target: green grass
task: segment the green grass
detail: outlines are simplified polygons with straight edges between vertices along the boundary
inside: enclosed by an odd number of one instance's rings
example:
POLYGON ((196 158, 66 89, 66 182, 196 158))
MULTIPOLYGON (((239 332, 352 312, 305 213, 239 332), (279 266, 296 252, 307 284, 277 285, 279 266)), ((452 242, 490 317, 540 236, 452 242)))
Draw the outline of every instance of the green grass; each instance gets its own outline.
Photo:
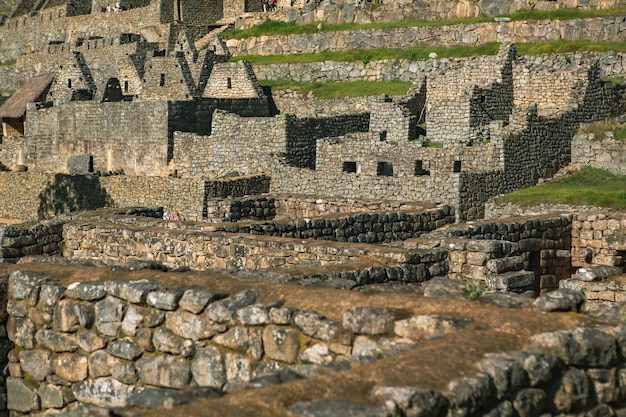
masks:
MULTIPOLYGON (((473 47, 458 45, 447 47, 429 47, 419 46, 402 49, 393 49, 381 48, 365 50, 354 49, 340 52, 326 52, 287 55, 273 55, 261 56, 255 55, 232 57, 232 61, 246 60, 255 65, 263 65, 285 63, 307 63, 328 61, 343 62, 360 62, 367 63, 371 61, 376 61, 394 59, 418 60, 427 59, 430 53, 434 52, 441 58, 495 55, 498 51, 500 43, 495 42, 473 47)), ((603 52, 611 51, 620 52, 626 52, 626 40, 619 42, 596 42, 584 40, 576 41, 558 41, 534 44, 524 43, 515 44, 520 55, 531 55, 576 52, 582 51, 603 52)))
POLYGON ((607 52, 609 51, 622 52, 626 51, 626 40, 619 42, 598 42, 587 40, 561 40, 553 42, 528 44, 530 43, 516 43, 517 50, 520 55, 535 55, 540 54, 577 52, 581 51, 600 52, 607 52))
POLYGON ((594 140, 602 140, 605 136, 605 132, 612 131, 614 134, 614 138, 621 140, 626 139, 626 124, 620 124, 613 120, 607 120, 603 121, 600 121, 582 126, 580 130, 581 133, 594 134, 594 140))
POLYGON ((246 56, 232 57, 233 61, 245 60, 250 62, 255 65, 263 65, 281 63, 305 63, 329 61, 344 62, 365 62, 394 59, 401 59, 414 60, 427 59, 429 54, 433 52, 437 53, 438 57, 460 57, 494 55, 498 52, 499 43, 495 42, 481 45, 477 47, 470 47, 461 45, 449 47, 427 47, 419 46, 403 49, 396 49, 380 48, 364 50, 355 49, 338 52, 325 52, 290 55, 246 56))
POLYGON ((501 203, 510 202, 526 207, 542 204, 590 205, 621 210, 626 209, 626 176, 615 175, 607 171, 585 166, 582 170, 572 176, 516 191, 497 198, 496 201, 501 203))
MULTIPOLYGON (((229 29, 223 33, 224 39, 239 39, 269 35, 281 35, 315 33, 319 31, 317 22, 302 25, 298 25, 293 22, 283 22, 267 20, 262 23, 251 28, 243 30, 237 29, 229 29)), ((341 31, 359 29, 372 29, 392 27, 417 27, 436 26, 466 23, 480 23, 494 21, 489 16, 479 18, 465 18, 442 20, 430 20, 387 22, 380 22, 364 24, 331 24, 323 23, 320 31, 341 31)), ((509 17, 513 20, 523 20, 570 19, 590 17, 617 16, 626 14, 626 6, 612 9, 594 10, 564 9, 545 11, 519 11, 509 15, 503 15, 500 17, 509 17)))
POLYGON ((413 83, 410 82, 393 81, 385 82, 351 81, 321 83, 317 82, 301 83, 289 80, 280 80, 276 81, 266 80, 260 80, 260 85, 277 89, 290 89, 298 91, 302 94, 305 95, 311 92, 319 99, 324 99, 348 97, 372 96, 385 94, 394 95, 405 95, 413 83))
POLYGON ((0 66, 11 66, 16 64, 16 61, 10 61, 4 62, 0 61, 0 66))

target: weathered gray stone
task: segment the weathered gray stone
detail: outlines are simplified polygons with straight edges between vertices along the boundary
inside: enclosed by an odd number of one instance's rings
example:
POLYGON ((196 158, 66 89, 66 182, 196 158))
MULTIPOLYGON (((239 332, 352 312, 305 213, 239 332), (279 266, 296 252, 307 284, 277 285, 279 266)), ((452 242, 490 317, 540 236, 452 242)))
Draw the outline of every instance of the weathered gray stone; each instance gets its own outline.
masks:
POLYGON ((111 368, 111 376, 117 380, 123 383, 132 385, 136 383, 137 379, 136 370, 134 364, 130 362, 124 360, 113 358, 111 368))
POLYGON ((270 322, 268 308, 264 306, 260 305, 250 305, 237 310, 237 317, 240 323, 250 326, 261 325, 266 324, 270 322))
POLYGON ((153 336, 153 343, 156 349, 161 352, 176 354, 180 354, 182 349, 183 344, 184 340, 173 334, 173 332, 168 329, 158 328, 155 332, 153 336))
POLYGON ((43 381, 51 372, 51 357, 49 351, 39 350, 27 350, 19 352, 20 366, 25 374, 37 381, 43 381))
POLYGON ((143 323, 144 317, 145 309, 138 307, 134 305, 130 305, 127 310, 121 323, 121 327, 125 334, 131 336, 135 336, 137 330, 139 326, 143 323))
POLYGON ((531 386, 535 387, 551 380, 553 376, 560 370, 560 362, 556 356, 547 354, 523 352, 511 352, 502 355, 510 358, 518 362, 525 370, 529 378, 531 386))
POLYGON ((343 401, 323 399, 307 402, 297 402, 287 408, 294 416, 301 417, 334 417, 338 416, 347 417, 388 417, 387 411, 382 408, 369 406, 343 401))
POLYGON ((11 273, 8 280, 8 289, 9 297, 18 301, 22 300, 27 302, 31 306, 37 305, 40 286, 46 283, 53 283, 58 282, 56 278, 41 272, 27 271, 19 270, 11 273))
POLYGON ((193 400, 193 396, 188 393, 170 389, 158 388, 145 388, 137 391, 129 398, 128 403, 129 405, 146 409, 170 409, 175 406, 185 404, 190 402, 193 400))
POLYGON ((546 400, 546 395, 543 390, 535 388, 527 388, 518 391, 513 400, 513 406, 520 417, 531 417, 540 415, 544 409, 546 400))
POLYGON ((459 281, 441 277, 436 277, 423 283, 422 284, 425 297, 462 297, 464 293, 465 287, 464 283, 459 281))
POLYGON ((28 306, 27 302, 23 301, 17 301, 10 298, 7 302, 6 313, 14 317, 27 317, 29 312, 33 308, 28 306))
MULTIPOLYGON (((144 313, 143 323, 146 327, 150 328, 154 328, 161 325, 165 320, 166 312, 158 309, 143 309, 144 313)), ((141 309, 138 311, 142 311, 141 309)))
POLYGON ((65 291, 65 287, 57 285, 47 285, 45 284, 41 286, 39 294, 39 305, 45 308, 50 308, 55 306, 59 301, 62 297, 65 291))
POLYGON ((88 359, 88 366, 89 376, 92 378, 106 377, 111 375, 111 369, 112 357, 104 350, 97 350, 90 355, 88 359))
POLYGON ((183 290, 161 290, 159 291, 153 291, 148 294, 147 299, 147 304, 153 307, 163 310, 172 311, 177 309, 179 301, 183 295, 183 290))
POLYGON ((84 403, 97 405, 103 407, 126 407, 128 404, 128 399, 136 390, 132 387, 122 383, 112 378, 100 378, 93 380, 88 380, 79 382, 72 385, 72 391, 77 400, 84 403))
POLYGON ((95 323, 98 330, 105 335, 110 336, 116 336, 119 329, 120 328, 124 313, 124 302, 114 297, 108 296, 102 301, 96 303, 95 310, 95 323))
POLYGON ((394 325, 394 331, 399 336, 408 338, 414 340, 418 340, 424 338, 433 338, 440 337, 464 327, 472 322, 471 318, 465 317, 427 315, 414 316, 407 319, 396 321, 394 325))
POLYGON ((226 375, 227 381, 241 381, 246 382, 250 381, 251 377, 251 365, 250 360, 245 356, 237 354, 231 353, 227 353, 225 359, 225 365, 226 375))
POLYGON ((214 343, 227 347, 234 350, 246 350, 253 359, 260 360, 263 355, 263 349, 262 330, 258 329, 241 327, 234 327, 224 333, 218 335, 213 338, 214 343))
POLYGON ((446 415, 448 407, 448 400, 441 394, 436 391, 401 387, 375 387, 372 394, 377 403, 385 404, 389 412, 393 415, 403 414, 409 417, 437 417, 446 415), (390 409, 389 402, 393 403, 393 409, 390 409))
POLYGON ((62 388, 54 385, 46 384, 42 384, 38 391, 41 401, 41 407, 45 409, 49 408, 53 408, 60 409, 66 405, 66 401, 67 395, 65 396, 62 388))
POLYGON ((520 271, 523 267, 523 260, 521 256, 511 256, 505 258, 491 259, 486 262, 486 266, 489 271, 493 274, 501 274, 505 272, 514 271, 520 271))
POLYGON ((330 341, 336 337, 341 333, 341 327, 338 322, 327 318, 312 311, 299 311, 294 313, 293 320, 295 326, 303 333, 309 336, 326 341, 330 341))
POLYGON ((143 328, 137 331, 135 337, 135 342, 146 352, 154 352, 155 348, 152 341, 153 337, 152 330, 143 328))
POLYGON ((323 364, 327 364, 333 361, 333 356, 330 351, 327 344, 323 343, 319 343, 312 346, 306 349, 300 353, 299 358, 303 363, 323 364))
POLYGON ((73 283, 68 286, 65 293, 65 297, 77 299, 87 301, 91 301, 98 300, 105 297, 106 293, 104 284, 98 283, 73 283))
POLYGON ((123 359, 130 360, 134 360, 140 357, 143 352, 140 346, 130 340, 126 339, 116 340, 109 344, 107 348, 107 352, 113 356, 123 359))
POLYGON ((56 306, 54 310, 54 322, 55 326, 59 331, 66 332, 75 332, 79 327, 87 328, 91 327, 94 320, 94 313, 92 305, 84 305, 74 300, 65 299, 60 301, 56 306))
POLYGON ((149 292, 164 289, 164 286, 154 281, 146 279, 128 282, 114 281, 109 281, 105 282, 105 289, 107 293, 121 299, 137 304, 141 304, 146 302, 146 299, 149 292))
POLYGON ((510 271, 495 275, 489 276, 486 281, 487 283, 487 289, 498 291, 506 291, 521 292, 529 290, 533 290, 535 283, 535 274, 531 271, 510 271))
POLYGON ((144 384, 160 387, 180 389, 184 388, 189 382, 191 374, 189 364, 185 360, 166 355, 154 355, 156 356, 143 357, 136 362, 136 367, 138 375, 140 381, 144 384))
POLYGON ((279 308, 275 307, 270 309, 269 313, 272 324, 283 325, 291 324, 293 315, 296 310, 297 309, 286 307, 279 308))
POLYGON ((198 340, 208 339, 216 334, 217 330, 213 323, 205 317, 182 311, 170 312, 166 313, 165 323, 165 327, 170 330, 175 334, 181 337, 197 341, 198 340))
POLYGON ((93 352, 106 346, 106 340, 97 333, 97 332, 89 330, 78 332, 76 336, 79 347, 85 351, 89 353, 93 352))
POLYGON ((298 335, 294 330, 273 326, 267 326, 263 332, 263 344, 266 355, 270 359, 288 363, 295 363, 299 353, 300 345, 298 335))
POLYGON ((219 351, 217 348, 210 346, 209 347, 198 349, 191 365, 191 370, 193 377, 193 379, 198 386, 207 387, 212 387, 221 388, 226 382, 226 377, 223 360, 219 351))
POLYGON ((535 305, 542 311, 550 312, 551 311, 580 311, 586 300, 584 295, 579 291, 563 288, 558 289, 542 295, 535 300, 535 305))
POLYGON ((490 376, 497 391, 497 397, 500 400, 518 391, 529 384, 529 381, 525 371, 518 362, 503 355, 486 355, 482 360, 475 364, 476 368, 483 373, 490 376))
POLYGON ((232 296, 212 303, 206 309, 206 314, 209 319, 218 323, 228 323, 232 322, 236 313, 237 309, 247 306, 254 303, 258 294, 257 290, 249 289, 238 293, 232 296))
POLYGON ((591 267, 581 268, 577 269, 576 274, 576 278, 582 281, 587 281, 587 282, 604 280, 615 276, 620 275, 623 273, 621 268, 615 266, 601 265, 595 265, 591 267))
POLYGON ((588 328, 576 328, 570 330, 540 334, 531 337, 527 343, 527 351, 552 354, 560 358, 565 363, 569 365, 584 367, 608 367, 617 360, 617 348, 615 339, 609 335, 596 329, 588 328))
POLYGON ((66 353, 64 353, 52 359, 52 370, 57 377, 69 382, 77 382, 86 379, 88 375, 88 362, 87 358, 81 355, 66 353))
POLYGON ((451 403, 452 407, 461 408, 466 408, 471 413, 475 412, 480 409, 492 403, 497 398, 497 393, 492 381, 487 375, 475 373, 470 374, 470 375, 452 380, 448 385, 446 395, 451 403))
POLYGON ((7 399, 8 399, 7 406, 8 410, 23 412, 27 413, 39 409, 40 405, 40 399, 35 389, 28 386, 23 380, 18 378, 9 377, 6 379, 7 399))
POLYGON ((190 289, 185 291, 179 302, 180 307, 192 313, 197 314, 201 313, 209 303, 222 299, 228 296, 227 293, 216 291, 209 291, 198 289, 190 289))
POLYGON ((27 349, 32 349, 35 344, 35 334, 36 328, 33 322, 27 318, 15 318, 10 315, 7 324, 8 338, 18 346, 27 349))
POLYGON ((548 394, 548 407, 551 412, 562 413, 567 413, 579 411, 591 404, 593 400, 591 394, 591 385, 584 372, 575 368, 571 368, 564 373, 560 379, 560 383, 552 390, 548 394))
POLYGON ((353 333, 358 334, 377 335, 389 333, 393 331, 395 318, 399 315, 399 311, 383 307, 355 307, 347 309, 344 313, 342 322, 345 329, 353 333))
POLYGON ((54 352, 74 352, 78 347, 76 336, 57 333, 50 330, 41 330, 36 333, 36 339, 39 344, 54 352))

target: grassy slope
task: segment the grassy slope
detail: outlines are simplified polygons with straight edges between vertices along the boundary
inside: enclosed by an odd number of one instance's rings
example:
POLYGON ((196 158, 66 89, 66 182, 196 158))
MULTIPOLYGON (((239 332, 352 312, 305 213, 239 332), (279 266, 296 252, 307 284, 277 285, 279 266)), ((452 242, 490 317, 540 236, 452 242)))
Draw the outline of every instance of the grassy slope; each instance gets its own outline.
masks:
POLYGON ((600 169, 585 167, 575 175, 513 192, 497 198, 496 202, 511 202, 525 207, 544 204, 588 205, 611 208, 622 210, 626 209, 626 176, 619 176, 600 169))

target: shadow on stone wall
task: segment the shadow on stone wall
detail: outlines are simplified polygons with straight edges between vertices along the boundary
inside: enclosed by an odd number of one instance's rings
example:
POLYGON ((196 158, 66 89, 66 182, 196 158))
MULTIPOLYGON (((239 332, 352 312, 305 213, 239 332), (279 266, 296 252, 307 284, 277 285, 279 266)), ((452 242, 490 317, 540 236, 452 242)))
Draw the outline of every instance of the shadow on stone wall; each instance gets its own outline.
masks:
POLYGON ((63 174, 55 174, 53 180, 39 195, 38 217, 40 220, 53 218, 61 214, 84 210, 91 210, 100 208, 113 206, 114 202, 110 195, 102 186, 100 182, 100 178, 95 176, 74 176, 63 174))

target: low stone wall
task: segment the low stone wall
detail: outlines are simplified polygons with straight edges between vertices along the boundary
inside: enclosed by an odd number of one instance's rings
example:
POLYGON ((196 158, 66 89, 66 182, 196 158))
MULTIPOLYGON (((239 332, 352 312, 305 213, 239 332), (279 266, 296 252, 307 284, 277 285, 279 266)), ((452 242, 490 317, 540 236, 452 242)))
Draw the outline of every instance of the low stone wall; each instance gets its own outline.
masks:
POLYGON ((186 220, 202 220, 206 209, 206 198, 249 195, 263 193, 269 191, 269 178, 264 176, 237 177, 208 181, 193 178, 116 176, 104 176, 53 174, 30 172, 0 172, 0 217, 26 221, 54 218, 72 212, 97 209, 105 207, 143 207, 162 206, 167 214, 176 211, 186 220))
POLYGON ((233 56, 248 55, 282 55, 328 51, 342 51, 347 49, 404 48, 419 44, 425 46, 443 46, 460 45, 475 46, 490 42, 503 42, 528 43, 552 41, 563 39, 571 40, 588 39, 596 41, 607 41, 618 42, 623 39, 622 16, 561 20, 547 20, 538 25, 533 22, 521 21, 477 23, 465 23, 450 25, 369 29, 358 29, 339 31, 319 32, 311 34, 266 36, 246 39, 229 39, 226 44, 233 56))
POLYGON ((0 262, 5 263, 12 263, 17 262, 23 256, 44 254, 49 255, 58 255, 61 251, 59 246, 63 239, 63 222, 55 221, 51 222, 42 222, 31 227, 20 225, 12 225, 0 227, 0 262))
POLYGON ((596 310, 602 306, 615 305, 626 301, 626 283, 622 277, 618 279, 613 278, 603 279, 599 281, 585 281, 574 278, 561 281, 560 287, 575 290, 584 293, 586 300, 582 310, 589 311, 596 310))
POLYGON ((598 265, 605 265, 622 267, 626 258, 626 213, 608 212, 590 212, 588 213, 578 213, 574 215, 572 223, 572 266, 577 267, 586 267, 598 265))
POLYGON ((413 238, 451 223, 455 221, 454 210, 451 206, 444 205, 434 209, 430 209, 417 212, 394 211, 375 213, 369 213, 365 212, 345 215, 335 215, 310 219, 268 221, 260 223, 237 223, 216 225, 214 230, 232 233, 248 233, 256 235, 262 235, 304 239, 310 238, 329 241, 359 243, 380 243, 413 238))
POLYGON ((405 280, 416 281, 415 275, 425 278, 447 271, 447 262, 443 256, 434 256, 430 253, 422 255, 405 249, 363 246, 336 242, 321 244, 313 240, 297 241, 286 239, 279 240, 269 236, 251 236, 210 232, 199 233, 192 231, 137 228, 130 226, 109 226, 69 222, 64 227, 64 257, 99 260, 108 265, 130 265, 134 262, 155 261, 176 267, 186 267, 196 270, 206 270, 216 268, 253 270, 271 268, 348 264, 367 259, 369 263, 408 265, 405 280), (417 274, 416 268, 423 272, 428 270, 437 263, 434 274, 417 274))
POLYGON ((573 137, 571 161, 574 164, 584 165, 606 170, 618 175, 626 175, 626 155, 624 141, 614 137, 614 132, 605 132, 604 138, 597 138, 592 134, 578 134, 573 137))
POLYGON ((413 211, 425 208, 423 204, 411 202, 400 202, 385 200, 376 200, 360 201, 337 198, 324 198, 296 195, 268 194, 254 197, 248 197, 229 199, 210 199, 207 203, 207 219, 212 222, 234 222, 244 220, 271 220, 277 216, 292 219, 300 219, 317 217, 340 213, 371 212, 390 211, 394 210, 413 211))
POLYGON ((511 203, 500 203, 493 200, 485 202, 485 220, 492 220, 504 217, 523 216, 541 215, 549 213, 570 212, 609 211, 608 209, 592 206, 574 206, 562 204, 545 204, 534 206, 524 207, 511 203))
MULTIPOLYGON (((435 58, 419 60, 387 60, 363 62, 342 62, 330 61, 307 63, 295 63, 254 65, 254 70, 259 80, 267 80, 290 79, 301 82, 318 81, 316 82, 352 80, 385 81, 397 80, 417 82, 425 74, 458 70, 464 67, 470 58, 435 58)), ((589 67, 597 62, 605 76, 626 76, 626 54, 611 52, 602 53, 592 52, 578 52, 558 54, 524 56, 525 60, 532 66, 550 68, 554 71, 567 71, 579 67, 589 67)), ((276 103, 281 109, 280 100, 276 103)))
MULTIPOLYGON (((463 224, 450 225, 425 235, 424 239, 441 239, 439 246, 449 248, 449 268, 451 277, 465 280, 469 278, 483 282, 489 289, 521 292, 531 290, 536 294, 547 292, 557 288, 560 280, 570 277, 572 264, 571 237, 574 233, 572 223, 572 215, 558 215, 551 215, 502 219, 496 222, 486 220, 463 224)), ((429 247, 435 247, 430 242, 429 247)))
MULTIPOLYGON (((8 352, 8 376, 6 380, 7 408, 16 416, 48 411, 70 410, 82 404, 108 408, 125 407, 162 408, 183 391, 190 393, 199 387, 228 392, 305 377, 301 364, 322 365, 339 361, 357 362, 364 357, 373 360, 382 356, 385 344, 411 350, 422 338, 439 337, 472 322, 466 317, 404 316, 396 309, 376 307, 354 307, 345 311, 341 323, 312 311, 304 311, 282 305, 280 301, 268 304, 256 304, 257 291, 252 288, 232 295, 208 289, 170 289, 150 280, 126 282, 76 283, 64 288, 53 276, 25 271, 15 271, 8 278, 7 336, 16 346, 8 352), (432 331, 433 322, 446 330, 432 331)), ((447 412, 457 415, 501 415, 505 412, 526 416, 588 412, 592 415, 614 415, 613 408, 624 402, 626 393, 620 383, 624 376, 626 328, 618 326, 596 329, 583 327, 531 336, 522 351, 486 354, 474 367, 475 371, 451 381, 444 392, 404 387, 373 387, 373 400, 383 404, 387 412, 409 414, 417 410, 440 416, 447 412)))

